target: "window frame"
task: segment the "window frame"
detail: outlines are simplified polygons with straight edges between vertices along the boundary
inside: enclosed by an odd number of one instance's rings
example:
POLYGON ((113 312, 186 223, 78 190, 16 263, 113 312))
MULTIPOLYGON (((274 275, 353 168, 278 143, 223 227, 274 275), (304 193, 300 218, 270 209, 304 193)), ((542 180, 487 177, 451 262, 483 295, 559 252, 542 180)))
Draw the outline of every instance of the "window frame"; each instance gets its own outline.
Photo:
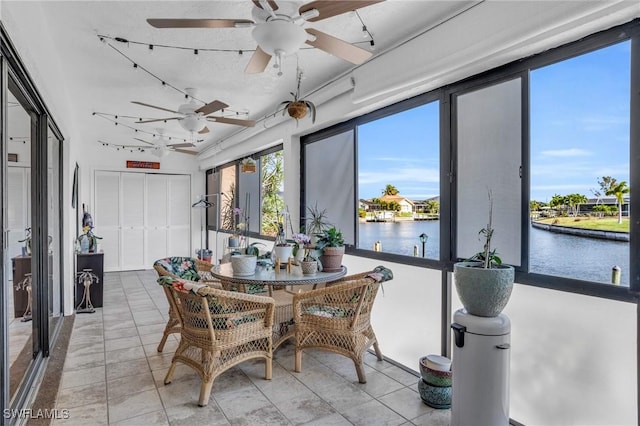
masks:
MULTIPOLYGON (((255 172, 260 176, 259 183, 259 193, 261 193, 262 183, 261 173, 262 169, 262 162, 259 161, 261 157, 284 150, 284 145, 280 143, 271 147, 250 154, 244 155, 240 158, 235 159, 219 165, 213 168, 206 170, 205 175, 205 185, 207 194, 220 194, 220 187, 212 189, 209 185, 209 175, 219 173, 224 169, 230 167, 235 167, 235 189, 239 187, 240 174, 241 172, 240 167, 243 160, 247 158, 251 158, 259 162, 255 172)), ((215 231, 227 233, 232 233, 232 230, 223 228, 221 223, 219 228, 216 227, 216 224, 210 224, 210 218, 207 214, 206 227, 207 231, 215 231)), ((245 233, 249 237, 275 241, 274 237, 264 235, 259 232, 249 231, 245 233)), ((218 203, 215 217, 221 222, 221 209, 222 203, 218 203)), ((235 199, 234 208, 239 207, 240 200, 236 195, 235 199)), ((260 216, 257 223, 261 223, 262 217, 262 210, 259 208, 260 216)), ((222 184, 220 178, 218 178, 218 185, 222 184)), ((260 206, 262 201, 260 198, 259 202, 260 206)))
MULTIPOLYGON (((357 168, 358 154, 357 148, 358 126, 434 100, 440 100, 440 206, 441 212, 440 261, 374 251, 349 246, 346 250, 348 254, 407 265, 438 269, 444 272, 452 272, 455 261, 459 260, 454 257, 456 225, 452 218, 457 217, 457 205, 454 181, 457 144, 453 120, 456 115, 454 97, 468 91, 474 90, 516 77, 522 78, 522 158, 521 201, 522 205, 521 250, 521 264, 516 270, 516 283, 620 301, 637 303, 640 298, 640 263, 631 261, 629 287, 621 287, 603 283, 529 272, 529 228, 523 224, 528 223, 530 192, 530 108, 529 103, 530 71, 537 69, 631 39, 631 60, 630 157, 631 161, 629 187, 640 188, 640 167, 633 167, 633 158, 640 158, 640 144, 632 142, 640 140, 640 96, 632 94, 640 92, 640 19, 636 19, 625 24, 590 35, 580 39, 532 56, 518 60, 366 114, 301 137, 300 152, 301 180, 300 217, 304 217, 305 207, 305 146, 350 129, 354 130, 354 163, 356 190, 358 194, 357 168)), ((640 237, 640 223, 631 222, 629 254, 631 260, 640 258, 640 237)), ((630 203, 630 216, 640 217, 640 203, 630 203)), ((352 219, 357 222, 357 211, 352 219)))

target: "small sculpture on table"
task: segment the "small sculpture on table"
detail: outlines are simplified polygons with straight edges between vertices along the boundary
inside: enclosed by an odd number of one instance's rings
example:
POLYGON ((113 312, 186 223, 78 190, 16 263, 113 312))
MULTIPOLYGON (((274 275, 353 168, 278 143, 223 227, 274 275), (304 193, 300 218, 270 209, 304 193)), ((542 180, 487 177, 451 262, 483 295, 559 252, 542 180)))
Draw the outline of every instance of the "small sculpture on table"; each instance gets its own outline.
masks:
POLYGON ((26 322, 32 320, 32 273, 26 273, 23 279, 16 286, 16 290, 20 290, 27 291, 28 295, 27 301, 27 305, 23 314, 21 321, 26 322))
POLYGON ((83 296, 81 301, 76 308, 76 313, 94 313, 95 311, 91 301, 90 288, 94 281, 97 283, 99 282, 99 277, 91 271, 93 269, 83 269, 82 272, 77 273, 77 279, 78 283, 83 284, 84 289, 83 296))

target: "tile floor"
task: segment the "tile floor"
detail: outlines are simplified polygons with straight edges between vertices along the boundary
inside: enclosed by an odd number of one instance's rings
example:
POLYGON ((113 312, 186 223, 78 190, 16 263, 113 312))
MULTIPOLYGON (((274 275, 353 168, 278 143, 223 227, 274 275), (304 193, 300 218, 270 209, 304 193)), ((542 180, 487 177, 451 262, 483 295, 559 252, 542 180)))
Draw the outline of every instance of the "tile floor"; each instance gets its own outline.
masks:
POLYGON ((162 354, 155 351, 166 321, 168 304, 161 289, 156 283, 156 273, 152 270, 104 274, 104 307, 91 314, 77 314, 57 400, 57 409, 69 409, 69 420, 56 420, 53 424, 168 425, 257 425, 302 424, 325 425, 449 425, 450 411, 433 409, 421 402, 417 389, 417 377, 385 361, 380 362, 371 354, 366 355, 367 384, 359 384, 352 362, 341 356, 319 351, 305 352, 303 356, 303 372, 293 373, 293 344, 284 344, 274 353, 273 380, 264 380, 264 363, 258 360, 246 362, 224 373, 215 380, 208 407, 197 407, 200 384, 199 376, 187 366, 178 365, 171 385, 164 386, 163 382, 179 337, 172 334, 162 354))

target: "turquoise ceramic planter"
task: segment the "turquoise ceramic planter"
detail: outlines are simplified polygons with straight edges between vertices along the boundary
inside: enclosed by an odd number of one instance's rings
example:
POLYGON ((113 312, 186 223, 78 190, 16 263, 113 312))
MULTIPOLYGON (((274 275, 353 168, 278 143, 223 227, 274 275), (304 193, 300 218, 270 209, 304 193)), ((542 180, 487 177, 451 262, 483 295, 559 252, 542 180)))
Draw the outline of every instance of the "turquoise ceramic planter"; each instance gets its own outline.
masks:
POLYGON ((458 295, 465 309, 472 315, 484 317, 494 317, 500 314, 508 302, 512 291, 515 273, 514 267, 505 265, 498 268, 484 269, 479 262, 459 262, 454 265, 454 280, 458 295))
POLYGON ((426 404, 434 408, 440 409, 451 408, 452 390, 452 386, 441 387, 433 386, 421 379, 418 381, 418 388, 421 399, 426 404))

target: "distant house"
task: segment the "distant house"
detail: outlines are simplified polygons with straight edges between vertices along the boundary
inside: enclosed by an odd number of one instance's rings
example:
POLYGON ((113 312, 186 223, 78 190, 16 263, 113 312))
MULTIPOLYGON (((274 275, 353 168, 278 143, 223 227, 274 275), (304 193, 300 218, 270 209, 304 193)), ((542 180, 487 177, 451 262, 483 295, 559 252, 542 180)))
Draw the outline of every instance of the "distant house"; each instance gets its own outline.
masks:
POLYGON ((375 203, 370 200, 360 199, 359 202, 359 209, 361 209, 365 211, 369 211, 378 210, 380 207, 379 203, 375 203))
MULTIPOLYGON (((584 213, 587 212, 591 212, 594 206, 600 204, 611 206, 617 206, 617 199, 612 196, 604 196, 596 198, 589 198, 586 203, 580 204, 580 211, 584 213)), ((624 201, 622 205, 622 216, 628 216, 629 210, 630 196, 626 194, 623 198, 624 201)))
POLYGON ((399 204, 401 213, 411 213, 415 211, 415 205, 413 201, 402 196, 398 195, 384 195, 380 197, 380 201, 391 202, 395 202, 399 204))

